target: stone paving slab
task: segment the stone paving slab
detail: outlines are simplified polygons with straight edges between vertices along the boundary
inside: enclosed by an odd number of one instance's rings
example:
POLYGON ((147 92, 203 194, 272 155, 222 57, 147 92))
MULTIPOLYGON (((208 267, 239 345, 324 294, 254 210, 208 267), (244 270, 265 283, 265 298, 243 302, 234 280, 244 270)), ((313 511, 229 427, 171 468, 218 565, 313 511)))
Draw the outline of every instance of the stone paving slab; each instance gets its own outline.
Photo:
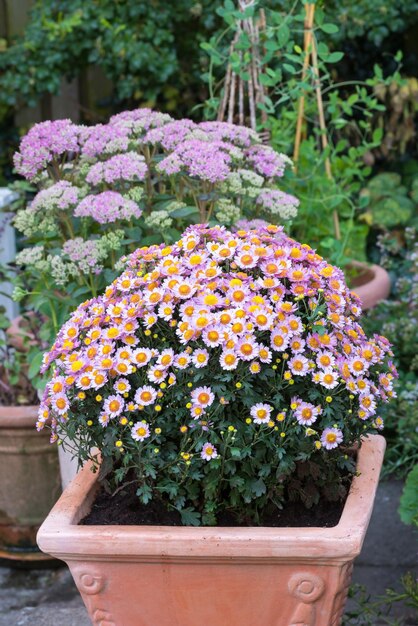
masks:
MULTIPOLYGON (((31 570, 13 569, 3 562, 0 566, 0 626, 91 626, 88 616, 68 569, 64 566, 54 569, 31 570)), ((401 590, 400 579, 408 570, 418 575, 417 550, 417 534, 413 528, 403 525, 399 518, 397 511, 402 485, 398 480, 380 483, 373 514, 361 556, 356 561, 353 578, 354 583, 365 585, 372 600, 384 593, 386 588, 391 587, 397 590, 401 590)), ((405 626, 418 626, 418 616, 410 609, 402 605, 397 605, 389 614, 391 619, 403 618, 405 626)), ((379 626, 388 623, 380 620, 372 626, 379 626)), ((349 601, 348 608, 355 606, 349 601)))

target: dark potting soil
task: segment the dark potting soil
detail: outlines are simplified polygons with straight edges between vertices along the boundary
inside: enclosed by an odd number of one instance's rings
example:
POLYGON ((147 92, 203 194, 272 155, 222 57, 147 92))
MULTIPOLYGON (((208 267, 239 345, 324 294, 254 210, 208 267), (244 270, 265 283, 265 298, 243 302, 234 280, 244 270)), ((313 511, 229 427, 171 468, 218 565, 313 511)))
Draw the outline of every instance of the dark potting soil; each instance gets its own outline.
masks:
MULTIPOLYGON (((156 525, 181 526, 181 519, 178 511, 169 511, 161 500, 153 500, 146 505, 142 504, 136 495, 136 485, 130 485, 113 496, 101 488, 96 497, 89 514, 78 523, 84 525, 156 525)), ((268 527, 332 527, 338 524, 346 501, 336 502, 321 502, 309 509, 299 502, 288 503, 284 509, 267 512, 262 519, 260 525, 268 527)), ((253 524, 238 523, 235 517, 227 512, 218 515, 218 526, 252 526, 253 524)))

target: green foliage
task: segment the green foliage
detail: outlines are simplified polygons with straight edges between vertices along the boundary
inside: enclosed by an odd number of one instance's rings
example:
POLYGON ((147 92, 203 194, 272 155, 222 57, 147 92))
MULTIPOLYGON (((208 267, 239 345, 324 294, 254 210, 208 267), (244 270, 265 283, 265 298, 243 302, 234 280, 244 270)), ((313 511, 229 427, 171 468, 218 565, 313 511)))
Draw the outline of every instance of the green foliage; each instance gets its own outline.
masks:
POLYGON ((383 40, 397 32, 405 31, 418 20, 418 2, 414 0, 387 0, 383 2, 379 0, 358 0, 354 2, 350 0, 320 0, 320 4, 325 8, 331 21, 340 24, 340 31, 337 36, 339 41, 343 39, 352 39, 358 37, 365 37, 379 47, 383 40))
POLYGON ((194 104, 199 87, 200 59, 198 53, 199 41, 215 24, 210 0, 197 3, 181 0, 171 3, 156 0, 134 2, 120 0, 38 0, 31 9, 29 22, 23 35, 0 53, 0 71, 2 87, 0 94, 0 119, 5 112, 22 104, 33 106, 44 93, 59 93, 61 78, 76 78, 85 67, 97 64, 114 83, 116 101, 143 102, 153 105, 157 102, 169 111, 194 104))
POLYGON ((405 524, 413 524, 418 527, 418 462, 408 475, 404 487, 400 501, 399 512, 401 519, 405 524))
MULTIPOLYGON (((368 226, 357 219, 367 202, 360 192, 371 172, 372 153, 381 143, 383 131, 375 125, 375 120, 386 108, 376 95, 390 85, 404 85, 398 70, 391 77, 384 77, 380 67, 375 66, 372 76, 364 82, 351 80, 339 83, 335 80, 335 65, 342 60, 342 53, 332 48, 328 39, 339 31, 328 12, 328 6, 316 8, 314 34, 318 56, 318 75, 312 66, 304 76, 303 25, 305 17, 304 2, 295 2, 290 9, 286 2, 260 3, 247 9, 257 19, 259 9, 264 6, 266 10, 266 27, 261 34, 260 81, 268 88, 268 95, 264 102, 258 104, 258 116, 261 129, 261 111, 267 113, 267 127, 271 134, 271 142, 274 148, 289 155, 293 153, 298 117, 298 102, 304 96, 305 106, 303 137, 296 171, 287 175, 284 180, 284 188, 300 199, 300 209, 291 231, 294 238, 307 242, 336 264, 344 264, 351 258, 364 261, 368 226), (328 146, 321 147, 323 134, 318 121, 317 87, 321 90, 328 146), (337 218, 342 236, 337 236, 337 218), (327 173, 327 159, 331 170, 327 173)), ((216 90, 217 79, 224 76, 227 62, 244 81, 249 81, 249 60, 244 54, 230 53, 229 45, 238 27, 238 20, 242 16, 231 3, 225 2, 218 12, 228 26, 220 36, 213 36, 204 48, 210 58, 209 72, 205 76, 209 86, 210 97, 206 104, 206 116, 213 117, 221 100, 216 90)), ((243 31, 239 33, 237 49, 245 51, 248 47, 247 34, 243 31)))
POLYGON ((371 225, 386 228, 390 228, 399 225, 404 225, 409 221, 418 202, 418 177, 413 180, 411 191, 403 184, 400 174, 393 172, 385 172, 372 177, 361 193, 361 198, 367 201, 367 211, 362 215, 362 219, 371 225))
POLYGON ((378 243, 381 254, 376 260, 386 268, 392 276, 393 284, 391 299, 380 303, 364 317, 364 326, 368 333, 379 333, 387 337, 394 347, 395 360, 399 373, 399 379, 395 387, 398 395, 390 409, 381 412, 385 420, 385 433, 388 443, 384 469, 384 474, 394 474, 404 478, 418 461, 418 432, 416 427, 418 422, 418 336, 416 330, 418 326, 418 310, 417 306, 418 290, 418 243, 416 229, 408 228, 403 231, 388 232, 379 236, 378 243))
POLYGON ((400 579, 404 590, 400 592, 391 589, 387 589, 385 594, 373 599, 368 592, 366 587, 362 585, 351 585, 349 592, 350 608, 344 615, 342 621, 342 626, 375 626, 378 624, 384 626, 403 626, 405 623, 402 618, 398 619, 389 617, 389 613, 392 607, 402 602, 406 606, 411 607, 417 611, 418 609, 418 584, 413 574, 407 573, 400 579))

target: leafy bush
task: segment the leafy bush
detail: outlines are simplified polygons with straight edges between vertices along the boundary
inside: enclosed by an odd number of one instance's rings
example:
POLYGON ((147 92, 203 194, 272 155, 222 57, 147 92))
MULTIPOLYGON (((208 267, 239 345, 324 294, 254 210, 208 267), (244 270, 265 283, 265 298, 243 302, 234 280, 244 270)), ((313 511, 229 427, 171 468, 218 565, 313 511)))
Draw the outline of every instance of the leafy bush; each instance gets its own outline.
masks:
POLYGON ((378 243, 381 251, 380 262, 392 275, 394 284, 391 299, 380 303, 364 317, 364 325, 368 332, 384 333, 395 347, 395 359, 399 372, 399 379, 396 385, 398 396, 390 409, 382 412, 385 422, 388 445, 384 469, 386 474, 394 473, 404 477, 417 461, 418 439, 418 356, 418 242, 416 229, 407 228, 401 238, 399 233, 388 232, 380 236, 378 243))
POLYGON ((413 180, 411 191, 402 183, 402 179, 400 174, 393 172, 384 172, 371 178, 360 194, 362 198, 367 200, 367 211, 362 215, 362 219, 371 225, 386 229, 399 225, 407 224, 410 220, 418 204, 418 177, 413 180))
MULTIPOLYGON (((360 197, 360 191, 371 172, 372 151, 380 145, 383 132, 373 121, 386 110, 377 94, 390 85, 403 85, 399 71, 387 78, 377 65, 366 81, 347 81, 340 84, 335 78, 343 54, 329 46, 329 37, 338 33, 338 26, 329 20, 328 7, 316 7, 314 36, 318 59, 317 67, 308 64, 308 71, 304 66, 306 55, 302 47, 302 27, 305 17, 304 2, 296 2, 291 9, 283 3, 266 3, 266 25, 260 34, 260 80, 268 91, 268 96, 258 103, 258 127, 270 130, 272 146, 290 155, 294 152, 296 131, 300 119, 299 103, 304 97, 303 139, 294 173, 289 171, 283 182, 301 200, 300 211, 292 226, 292 232, 297 239, 307 241, 335 263, 344 264, 351 258, 365 261, 367 225, 356 220, 368 199, 360 197), (318 88, 320 92, 324 111, 324 125, 319 123, 318 88), (327 138, 327 146, 320 145, 325 134, 327 138), (267 123, 262 123, 262 113, 267 114, 267 123)), ((229 0, 217 11, 227 25, 222 37, 214 36, 202 45, 210 57, 210 70, 206 76, 209 86, 210 97, 206 104, 206 114, 210 117, 214 116, 221 100, 218 79, 224 78, 227 62, 244 82, 250 81, 250 42, 247 34, 239 25, 243 17, 258 19, 261 3, 248 6, 244 13, 237 11, 235 4, 229 0), (230 44, 237 33, 238 37, 235 51, 231 51, 230 44)))
POLYGON ((215 26, 212 3, 208 0, 197 3, 181 0, 172 3, 156 0, 132 2, 128 0, 38 0, 33 6, 25 33, 0 54, 0 71, 2 87, 0 94, 0 120, 5 111, 24 105, 35 105, 42 94, 59 92, 61 79, 77 77, 82 69, 90 65, 99 65, 114 84, 116 102, 145 102, 152 106, 157 102, 168 110, 189 108, 196 103, 196 96, 201 90, 199 79, 200 70, 199 41, 203 35, 215 26))

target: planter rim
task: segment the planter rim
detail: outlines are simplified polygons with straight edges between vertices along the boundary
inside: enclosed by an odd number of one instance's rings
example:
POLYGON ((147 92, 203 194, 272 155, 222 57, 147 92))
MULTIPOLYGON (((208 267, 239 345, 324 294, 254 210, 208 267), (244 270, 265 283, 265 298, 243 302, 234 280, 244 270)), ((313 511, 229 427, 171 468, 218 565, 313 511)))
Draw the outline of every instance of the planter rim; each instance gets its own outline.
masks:
POLYGON ((386 443, 383 437, 377 434, 365 437, 358 455, 357 470, 359 474, 354 476, 348 497, 339 524, 333 528, 315 527, 291 528, 261 527, 219 527, 102 525, 78 526, 78 522, 88 511, 97 487, 97 475, 90 471, 91 463, 87 464, 69 485, 40 528, 37 538, 41 550, 62 559, 99 561, 108 560, 116 554, 121 561, 179 561, 204 558, 215 561, 227 561, 232 558, 255 562, 268 559, 274 561, 295 558, 305 562, 310 559, 325 558, 325 548, 331 541, 333 545, 332 559, 339 561, 352 559, 360 553, 368 523, 371 515, 386 443))
POLYGON ((0 404, 0 427, 13 428, 24 428, 31 427, 35 430, 35 425, 39 408, 39 405, 6 406, 0 404))

